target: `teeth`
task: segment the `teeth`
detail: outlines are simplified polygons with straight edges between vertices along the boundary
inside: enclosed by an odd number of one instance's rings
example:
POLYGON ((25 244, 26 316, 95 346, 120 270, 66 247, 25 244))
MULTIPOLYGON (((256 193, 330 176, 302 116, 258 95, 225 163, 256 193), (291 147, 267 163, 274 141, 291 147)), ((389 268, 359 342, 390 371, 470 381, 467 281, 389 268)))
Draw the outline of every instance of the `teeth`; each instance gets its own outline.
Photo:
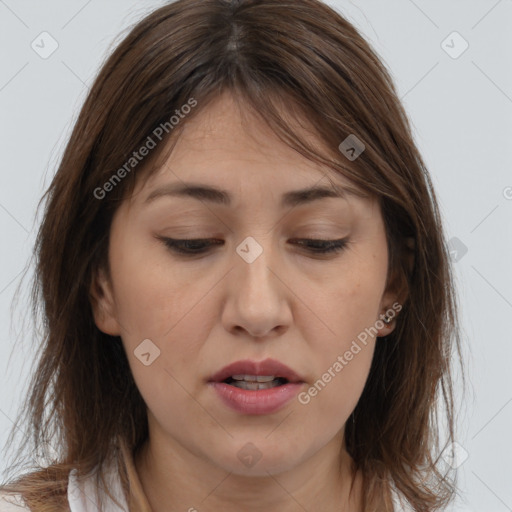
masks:
POLYGON ((235 380, 239 381, 254 382, 267 383, 272 381, 277 378, 274 376, 264 376, 244 375, 234 375, 231 377, 235 380))
POLYGON ((260 390, 269 389, 280 385, 280 381, 276 378, 274 381, 261 383, 255 382, 250 382, 243 380, 238 380, 232 383, 233 386, 236 387, 247 390, 251 390, 255 391, 260 390))

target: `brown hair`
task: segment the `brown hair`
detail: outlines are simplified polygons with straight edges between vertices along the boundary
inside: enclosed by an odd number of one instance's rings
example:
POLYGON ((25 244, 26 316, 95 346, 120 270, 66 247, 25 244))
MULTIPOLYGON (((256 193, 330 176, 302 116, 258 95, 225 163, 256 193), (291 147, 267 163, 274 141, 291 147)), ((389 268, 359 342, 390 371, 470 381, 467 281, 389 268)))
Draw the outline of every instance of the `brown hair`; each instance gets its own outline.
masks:
MULTIPOLYGON (((157 157, 190 118, 227 90, 267 122, 279 138, 306 157, 329 167, 379 199, 389 246, 388 278, 408 294, 393 332, 377 344, 370 373, 363 393, 346 426, 346 446, 364 480, 364 511, 393 511, 390 494, 393 487, 419 511, 432 511, 449 503, 455 488, 450 474, 439 466, 438 412, 444 414, 448 443, 454 439, 454 409, 450 361, 454 347, 460 355, 455 290, 440 215, 429 175, 413 140, 410 126, 388 71, 366 41, 345 18, 318 0, 179 0, 159 8, 133 27, 102 67, 81 110, 55 176, 45 195, 45 211, 36 242, 36 277, 32 289, 33 311, 42 314, 44 329, 40 358, 22 412, 27 415, 34 452, 57 440, 59 459, 49 467, 26 473, 3 489, 21 492, 34 512, 66 509, 65 491, 69 470, 77 467, 80 475, 93 471, 100 480, 108 456, 123 459, 123 442, 134 454, 148 436, 146 408, 132 376, 120 338, 106 335, 96 327, 92 314, 90 288, 98 267, 108 269, 108 240, 112 214, 133 189, 137 173, 158 169, 157 157), (161 125, 166 127, 162 141, 133 172, 125 172, 99 200, 98 192, 147 140, 161 125), (283 111, 307 120, 326 146, 322 152, 297 135, 283 111), (337 146, 352 133, 365 144, 365 151, 350 163, 337 146), (173 130, 168 122, 180 107, 193 102, 198 102, 173 130)), ((120 468, 127 495, 130 472, 120 468)))

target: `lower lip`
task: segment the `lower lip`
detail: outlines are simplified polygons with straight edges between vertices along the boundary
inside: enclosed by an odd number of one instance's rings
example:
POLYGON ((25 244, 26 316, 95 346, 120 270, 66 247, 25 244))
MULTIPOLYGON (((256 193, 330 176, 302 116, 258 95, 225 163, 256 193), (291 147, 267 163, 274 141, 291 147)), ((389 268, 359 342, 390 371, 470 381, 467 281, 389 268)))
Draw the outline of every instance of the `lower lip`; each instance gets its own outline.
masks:
POLYGON ((224 403, 237 412, 244 414, 257 415, 270 414, 279 410, 292 400, 298 393, 304 383, 289 383, 271 388, 262 390, 247 390, 236 387, 223 382, 209 382, 224 403))

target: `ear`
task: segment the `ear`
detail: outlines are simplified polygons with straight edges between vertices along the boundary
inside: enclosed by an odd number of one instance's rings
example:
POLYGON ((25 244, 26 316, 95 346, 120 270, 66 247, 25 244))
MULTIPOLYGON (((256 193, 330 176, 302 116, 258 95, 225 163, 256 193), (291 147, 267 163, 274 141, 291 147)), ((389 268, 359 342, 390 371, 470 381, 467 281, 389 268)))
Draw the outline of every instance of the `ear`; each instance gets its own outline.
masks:
POLYGON ((406 268, 395 268, 393 272, 388 279, 386 289, 381 299, 379 320, 383 320, 385 315, 392 320, 388 324, 384 324, 383 328, 378 330, 378 337, 386 336, 392 332, 396 326, 397 317, 408 297, 408 286, 405 273, 409 274, 412 272, 414 264, 414 251, 415 243, 413 238, 407 238, 403 251, 402 258, 406 268))
POLYGON ((120 327, 117 321, 117 316, 114 298, 111 281, 106 271, 103 267, 98 267, 95 271, 92 277, 89 291, 93 315, 95 323, 99 330, 112 336, 120 336, 120 327))

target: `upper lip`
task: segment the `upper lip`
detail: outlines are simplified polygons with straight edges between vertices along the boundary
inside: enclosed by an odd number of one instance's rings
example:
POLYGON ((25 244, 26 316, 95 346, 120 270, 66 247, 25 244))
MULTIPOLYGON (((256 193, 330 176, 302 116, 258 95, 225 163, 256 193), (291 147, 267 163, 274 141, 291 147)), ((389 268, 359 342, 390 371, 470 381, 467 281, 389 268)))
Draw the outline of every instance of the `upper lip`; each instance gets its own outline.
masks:
POLYGON ((267 359, 262 361, 244 360, 234 362, 226 366, 210 377, 210 381, 215 382, 222 382, 229 377, 236 375, 271 376, 284 378, 290 382, 303 382, 302 378, 290 368, 282 363, 274 359, 267 359))

